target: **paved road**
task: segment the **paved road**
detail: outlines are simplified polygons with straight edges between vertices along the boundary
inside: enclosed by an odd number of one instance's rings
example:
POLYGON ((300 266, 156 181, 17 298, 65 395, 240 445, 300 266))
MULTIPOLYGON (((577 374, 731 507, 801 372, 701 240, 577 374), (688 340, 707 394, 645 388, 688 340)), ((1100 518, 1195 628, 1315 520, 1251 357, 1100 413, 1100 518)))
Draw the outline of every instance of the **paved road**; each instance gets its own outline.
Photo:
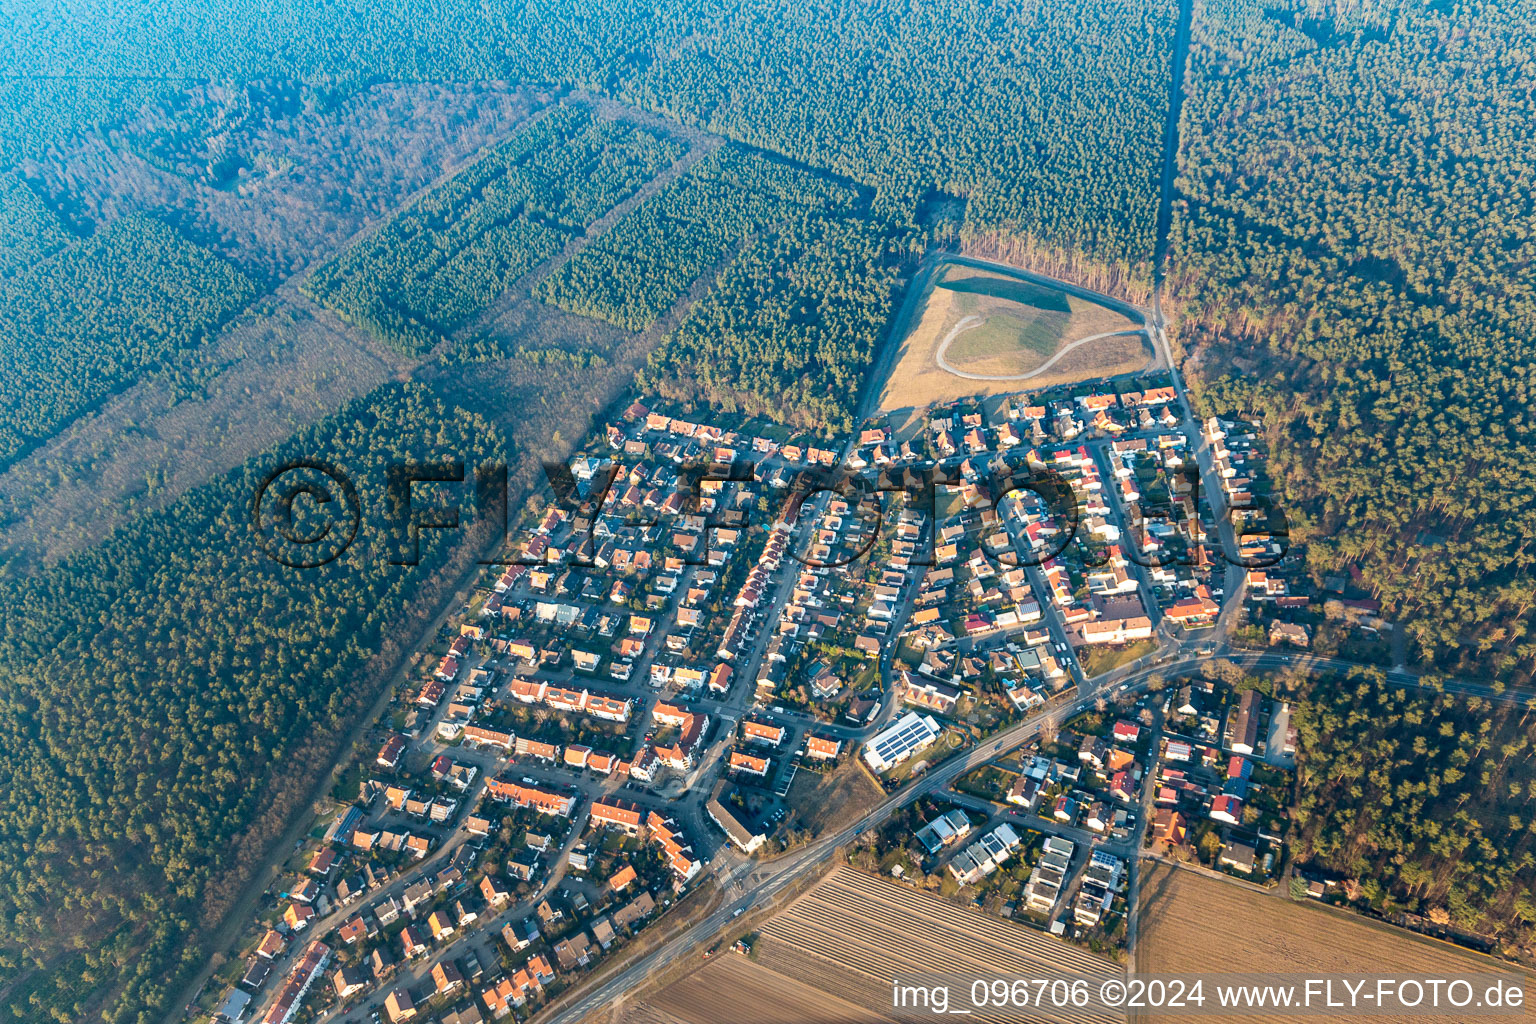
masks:
MULTIPOLYGON (((910 781, 858 821, 783 859, 759 866, 745 882, 745 894, 600 985, 561 1012, 544 1020, 540 1024, 574 1024, 595 1010, 640 987, 650 974, 710 941, 737 913, 762 905, 834 853, 835 849, 920 797, 947 788, 958 776, 1034 739, 1046 726, 1059 727, 1090 708, 1107 686, 1100 686, 1093 692, 1038 714, 910 781)), ((1117 695, 1144 692, 1156 676, 1166 680, 1199 673, 1207 662, 1227 657, 1249 668, 1347 669, 1361 666, 1338 659, 1245 651, 1221 646, 1216 652, 1138 668, 1128 675, 1108 674, 1117 695)), ((1447 691, 1536 706, 1536 693, 1497 693, 1485 685, 1453 680, 1443 685, 1447 691)), ((1411 673, 1387 671, 1388 680, 1404 685, 1434 687, 1411 673)))
POLYGON ((1149 729, 1149 754, 1142 780, 1142 789, 1138 802, 1138 821, 1133 850, 1128 862, 1129 872, 1126 894, 1127 905, 1126 930, 1127 974, 1135 974, 1137 943, 1139 932, 1139 896, 1141 880, 1140 859, 1140 846, 1155 813, 1154 799, 1157 788, 1156 781, 1165 721, 1161 706, 1154 706, 1153 723, 1149 729))
MULTIPOLYGON (((836 848, 921 796, 946 788, 959 775, 1035 738, 1044 727, 1057 727, 1091 707, 1101 693, 1130 694, 1144 691, 1155 676, 1166 679, 1199 673, 1206 662, 1227 657, 1250 669, 1348 670, 1362 666, 1335 658, 1247 651, 1228 646, 1224 640, 1231 616, 1223 614, 1223 625, 1198 640, 1171 640, 1157 652, 1090 681, 1072 702, 1048 709, 909 782, 857 822, 785 858, 757 867, 743 884, 733 876, 731 890, 743 889, 744 894, 585 994, 558 1014, 547 1017, 547 1024, 574 1024, 599 1008, 638 988, 652 973, 710 941, 737 913, 763 904, 835 852, 836 848), (1207 656, 1188 653, 1196 645, 1212 645, 1207 656)), ((1161 305, 1161 266, 1149 326, 1178 393, 1184 430, 1194 434, 1198 464, 1211 501, 1220 501, 1220 492, 1209 488, 1210 465, 1200 456, 1204 447, 1185 385, 1172 358, 1161 305)), ((1449 692, 1533 705, 1536 697, 1526 693, 1497 693, 1489 685, 1457 680, 1429 683, 1409 671, 1385 670, 1386 679, 1403 686, 1440 687, 1449 692)), ((1242 602, 1241 568, 1229 569, 1224 613, 1242 602)), ((1230 543, 1230 525, 1218 514, 1217 521, 1223 540, 1230 543)), ((865 397, 865 407, 878 390, 871 387, 865 397)), ((982 261, 965 259, 959 262, 987 265, 982 261)))
POLYGON ((1122 530, 1119 543, 1123 550, 1130 550, 1134 556, 1129 561, 1131 573, 1137 585, 1137 594, 1148 617, 1162 636, 1171 636, 1171 623, 1165 619, 1156 597, 1158 593, 1141 552, 1146 535, 1137 536, 1133 527, 1133 518, 1122 500, 1116 463, 1108 451, 1111 440, 1091 441, 1088 446, 1105 486, 1103 490, 1122 530))
MULTIPOLYGON (((1088 694, 1037 714, 972 749, 937 766, 903 786, 859 820, 836 833, 820 839, 787 857, 759 866, 746 881, 744 895, 723 905, 721 909, 587 993, 560 1013, 546 1019, 545 1024, 574 1024, 599 1008, 640 987, 650 974, 707 943, 734 917, 737 911, 762 906, 860 833, 876 825, 920 797, 946 789, 958 776, 1036 738, 1044 727, 1057 727, 1091 707, 1096 697, 1088 694)), ((1126 686, 1126 692, 1145 690, 1154 671, 1148 668, 1126 686)))
MULTIPOLYGON (((1004 822, 1047 835, 1059 836, 1083 847, 1098 845, 1115 855, 1124 858, 1132 854, 1134 845, 1130 838, 1116 839, 1110 831, 1099 833, 1086 828, 1068 824, 1015 805, 1004 804, 989 800, 958 790, 949 790, 942 796, 945 801, 976 810, 989 816, 986 823, 974 829, 972 834, 980 836, 1004 822)), ((958 842, 937 859, 937 866, 943 866, 966 846, 958 842)), ((1124 805, 1107 798, 1105 802, 1119 807, 1124 805)))

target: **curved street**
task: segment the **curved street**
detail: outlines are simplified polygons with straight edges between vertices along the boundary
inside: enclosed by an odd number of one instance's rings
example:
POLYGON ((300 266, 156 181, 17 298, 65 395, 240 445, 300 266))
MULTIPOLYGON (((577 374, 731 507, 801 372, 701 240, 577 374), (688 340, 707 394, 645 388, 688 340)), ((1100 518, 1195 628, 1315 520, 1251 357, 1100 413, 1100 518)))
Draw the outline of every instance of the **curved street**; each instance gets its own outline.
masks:
MULTIPOLYGON (((1079 684, 1075 698, 1047 708, 939 764, 892 792, 882 803, 850 825, 780 859, 750 869, 734 855, 721 880, 739 896, 609 978, 589 988, 578 999, 551 1015, 539 1014, 540 1024, 575 1024, 605 1006, 642 988, 653 974, 715 940, 739 913, 763 906, 836 853, 838 848, 920 797, 947 788, 957 777, 1036 738, 1044 728, 1057 728, 1107 697, 1138 694, 1172 679, 1200 674, 1208 663, 1227 659, 1249 670, 1345 671, 1374 668, 1390 683, 1536 707, 1536 694, 1498 690, 1490 685, 1455 679, 1427 680, 1413 672, 1300 653, 1273 653, 1230 646, 1225 640, 1242 600, 1242 566, 1229 565, 1226 599, 1216 626, 1199 635, 1176 636, 1172 630, 1159 629, 1157 651, 1079 684)), ((1117 333, 1148 333, 1166 363, 1176 390, 1183 429, 1192 437, 1203 486, 1214 506, 1220 502, 1221 491, 1212 481, 1210 456, 1181 375, 1175 365, 1166 332, 1158 278, 1147 328, 1117 333)), ((1223 547, 1235 551, 1231 525, 1218 508, 1216 517, 1223 547)), ((939 349, 940 365, 954 373, 941 356, 956 334, 969 327, 962 319, 939 349)), ((851 740, 872 734, 879 724, 844 732, 851 740)), ((1017 268, 966 258, 965 263, 1018 272, 1017 268)), ((1132 900, 1139 876, 1132 857, 1132 900)), ((1132 914, 1130 951, 1134 963, 1134 918, 1132 914)), ((878 394, 879 388, 871 386, 866 396, 878 394)))
MULTIPOLYGON (((654 973, 713 941, 740 912, 763 906, 863 831, 870 829, 918 798, 944 789, 958 777, 1036 738, 1046 727, 1058 727, 1092 707, 1102 695, 1141 694, 1155 682, 1199 674, 1207 662, 1229 658, 1247 668, 1325 670, 1346 670, 1363 666, 1338 659, 1250 651, 1220 644, 1209 654, 1180 656, 1184 643, 1176 645, 1094 679, 1075 699, 1048 709, 989 738, 977 746, 938 765, 890 794, 884 802, 849 826, 779 860, 760 865, 739 882, 745 893, 607 980, 587 990, 580 999, 544 1020, 548 1024, 575 1024, 597 1010, 640 988, 654 973)), ((1458 681, 1444 683, 1445 691, 1531 706, 1536 705, 1536 694, 1496 692, 1491 687, 1458 681)), ((1405 685, 1434 687, 1411 672, 1386 671, 1389 680, 1405 685)))

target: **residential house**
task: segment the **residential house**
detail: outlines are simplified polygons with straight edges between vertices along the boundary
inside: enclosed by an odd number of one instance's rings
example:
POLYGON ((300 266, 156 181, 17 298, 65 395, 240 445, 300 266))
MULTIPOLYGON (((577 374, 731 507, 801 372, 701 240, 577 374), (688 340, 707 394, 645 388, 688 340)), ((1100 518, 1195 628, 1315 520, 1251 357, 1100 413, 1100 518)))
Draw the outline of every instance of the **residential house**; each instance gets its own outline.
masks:
POLYGON ((417 1013, 415 1005, 408 991, 404 987, 394 989, 385 1000, 385 1008, 389 1021, 393 1024, 414 1019, 417 1013))
POLYGON ((562 969, 568 971, 588 964, 592 957, 592 943, 587 934, 581 931, 556 943, 554 949, 556 960, 562 969))
POLYGON ((1255 870, 1256 856, 1256 848, 1249 844, 1231 840, 1225 843, 1219 856, 1219 864, 1230 866, 1244 873, 1251 873, 1255 870))
POLYGON ((465 981, 461 973, 452 960, 445 959, 434 966, 431 975, 435 987, 435 991, 438 996, 448 995, 464 987, 465 981))

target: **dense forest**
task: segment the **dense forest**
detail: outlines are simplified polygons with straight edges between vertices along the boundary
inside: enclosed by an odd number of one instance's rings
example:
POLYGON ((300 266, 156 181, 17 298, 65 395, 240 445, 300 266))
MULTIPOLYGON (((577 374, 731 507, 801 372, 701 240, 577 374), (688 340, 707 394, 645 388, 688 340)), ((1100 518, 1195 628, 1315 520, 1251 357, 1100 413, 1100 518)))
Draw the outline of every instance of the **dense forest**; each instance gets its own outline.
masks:
MULTIPOLYGON (((15 167, 30 159, 45 155, 77 133, 118 124, 127 113, 180 91, 185 84, 174 78, 149 79, 124 76, 59 74, 57 69, 44 70, 33 64, 37 77, 13 73, 0 76, 0 167, 15 167)), ((20 25, 13 21, 5 39, 0 41, 0 64, 13 69, 29 60, 50 63, 50 44, 35 38, 38 48, 25 53, 6 53, 3 47, 19 42, 20 25), (7 55, 15 61, 5 65, 7 55)), ((153 27, 146 22, 141 26, 147 34, 153 27)), ((55 27, 62 30, 68 22, 61 20, 55 27)))
POLYGON ((1347 880, 1346 898, 1384 914, 1413 912, 1466 934, 1496 937, 1500 946, 1529 955, 1536 933, 1536 753, 1536 712, 1479 700, 1403 690, 1383 684, 1378 673, 1361 671, 1346 679, 1311 685, 1295 716, 1300 738, 1296 819, 1297 858, 1301 864, 1347 880))
MULTIPOLYGON (((148 217, 133 214, 7 279, 0 277, 0 467, 32 445, 46 439, 98 402, 131 384, 141 374, 197 342, 256 296, 256 286, 231 264, 186 241, 164 225, 148 217)), ((19 239, 14 249, 25 262, 63 243, 58 224, 25 200, 14 186, 6 195, 7 211, 14 203, 24 216, 6 229, 19 239)))
MULTIPOLYGON (((535 6, 448 0, 428 4, 300 5, 277 13, 259 4, 140 6, 119 3, 91 18, 33 11, 1 49, 20 73, 96 72, 241 79, 270 78, 279 70, 307 80, 335 80, 336 88, 380 79, 509 80, 570 83, 614 96, 876 188, 885 207, 910 213, 934 190, 967 199, 967 233, 973 237, 1001 230, 1058 251, 1087 254, 1129 281, 1149 282, 1163 125, 1177 7, 1138 0, 1099 0, 1069 5, 1023 0, 972 0, 896 5, 704 0, 650 7, 607 0, 560 0, 535 6)), ((30 152, 61 134, 26 124, 30 152)), ((94 122, 63 107, 72 119, 94 122)))
POLYGON ((752 0, 732 6, 703 31, 692 13, 661 27, 665 44, 639 55, 640 72, 618 87, 627 99, 877 187, 883 204, 910 210, 931 189, 967 198, 967 230, 1005 229, 1055 247, 1091 254, 1133 279, 1147 278, 1156 211, 1157 171, 1176 7, 1113 0, 1067 5, 1034 2, 910 4, 781 3, 777 0, 752 0), (816 74, 794 74, 795 68, 815 68, 816 74))
POLYGON ((640 387, 671 399, 702 403, 719 411, 766 417, 798 427, 831 432, 851 431, 855 408, 903 276, 904 248, 897 242, 859 219, 810 216, 755 239, 720 275, 715 286, 653 353, 639 378, 640 387))
POLYGON ((241 172, 251 169, 251 155, 241 151, 241 141, 258 133, 265 127, 295 117, 305 105, 317 103, 315 94, 291 79, 269 83, 250 83, 241 88, 219 88, 182 91, 154 106, 148 126, 134 142, 134 150, 153 165, 169 173, 216 188, 229 188, 235 185, 241 172))
MULTIPOLYGON (((502 423, 556 422, 570 437, 625 387, 647 337, 696 281, 710 289, 648 357, 638 385, 669 400, 826 433, 847 430, 894 301, 933 207, 962 208, 965 245, 1089 260, 1095 279, 1141 295, 1151 281, 1159 166, 1177 5, 1134 0, 945 0, 891 4, 703 0, 648 6, 601 0, 266 5, 235 3, 17 8, 0 43, 0 171, 0 468, 231 319, 259 290, 238 270, 149 216, 131 215, 79 238, 27 184, 76 130, 111 128, 152 102, 165 113, 137 149, 157 170, 221 188, 260 147, 236 154, 229 142, 276 112, 353 99, 381 80, 522 81, 544 101, 574 86, 715 132, 729 140, 630 211, 537 286, 546 304, 637 333, 626 342, 465 332, 504 291, 685 155, 673 133, 601 115, 584 97, 560 101, 308 276, 308 295, 412 358, 458 334, 453 363, 417 368, 442 393, 504 406, 502 423), (217 119, 178 98, 187 85, 263 80, 217 119)), ((1438 666, 1525 683, 1536 670, 1536 419, 1536 307, 1531 169, 1536 166, 1536 0, 1384 0, 1324 7, 1311 0, 1204 0, 1198 7, 1185 92, 1167 298, 1203 409, 1262 416, 1272 479, 1316 579, 1352 564, 1438 666)), ((391 385, 53 568, 0 586, 0 986, 31 971, 23 1012, 90 1020, 95 991, 116 986, 108 1020, 151 1020, 263 845, 328 764, 327 742, 356 714, 368 683, 398 654, 423 581, 388 567, 368 542, 312 575, 282 569, 254 552, 244 511, 259 474, 283 454, 325 455, 350 469, 372 513, 384 459, 403 453, 464 455, 500 446, 495 427, 413 385, 391 385)), ((1363 674, 1304 692, 1296 834, 1302 863, 1355 880, 1348 898, 1382 913, 1407 911, 1529 951, 1536 923, 1530 717, 1501 707, 1402 692, 1363 674)), ((357 172, 315 189, 366 188, 357 172)), ((54 176, 58 196, 89 161, 54 176)))
POLYGON ((301 799, 328 756, 327 745, 367 697, 371 661, 401 642, 392 630, 443 548, 463 536, 432 531, 423 536, 424 565, 412 571, 390 566, 383 516, 384 467, 391 459, 508 455, 490 424, 441 403, 418 385, 390 384, 245 466, 190 493, 163 511, 145 515, 52 570, 0 586, 0 677, 0 773, 8 782, 0 791, 0 967, 8 974, 71 935, 81 943, 66 965, 51 971, 38 1004, 60 1022, 87 1019, 76 1000, 102 982, 119 988, 107 1020, 134 1021, 142 1008, 164 1005, 178 955, 187 963, 197 950, 180 948, 207 907, 225 905, 231 893, 210 888, 236 882, 272 838, 246 830, 275 801, 301 799), (358 489, 364 514, 356 543, 336 563, 308 572, 284 568, 257 550, 246 510, 262 475, 287 456, 321 457, 343 467, 358 489))
POLYGON ((1225 0, 1204 4, 1191 55, 1191 84, 1182 119, 1181 203, 1172 244, 1172 290, 1185 298, 1185 346, 1212 345, 1200 358, 1209 406, 1263 412, 1274 454, 1271 470, 1318 577, 1352 562, 1430 656, 1446 667, 1492 667, 1507 679, 1528 679, 1536 661, 1531 612, 1536 603, 1536 422, 1531 415, 1536 365, 1536 284, 1529 270, 1536 252, 1530 171, 1536 164, 1536 110, 1529 53, 1536 44, 1536 7, 1529 3, 1371 4, 1323 21, 1310 3, 1225 0), (1248 374, 1224 375, 1234 359, 1248 374))
POLYGON ((690 285, 748 234, 811 211, 848 210, 859 197, 855 189, 729 144, 710 154, 541 282, 535 294, 569 312, 600 318, 632 331, 643 331, 687 291, 690 285))
POLYGON ((537 119, 476 162, 390 219, 383 227, 313 273, 303 286, 306 293, 407 355, 420 355, 490 305, 513 281, 558 252, 570 238, 682 155, 685 145, 658 131, 599 117, 582 104, 563 104, 537 119))
POLYGON ((68 245, 73 240, 60 220, 26 184, 13 174, 0 173, 0 281, 18 271, 34 265, 68 245))

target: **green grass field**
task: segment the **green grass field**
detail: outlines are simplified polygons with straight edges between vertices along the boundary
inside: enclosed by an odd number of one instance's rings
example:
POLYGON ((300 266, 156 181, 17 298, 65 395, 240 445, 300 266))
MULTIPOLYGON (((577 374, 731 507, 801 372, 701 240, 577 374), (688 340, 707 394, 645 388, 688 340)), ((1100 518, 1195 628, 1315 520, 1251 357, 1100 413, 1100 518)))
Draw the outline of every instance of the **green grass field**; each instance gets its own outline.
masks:
POLYGON ((972 361, 994 357, 1020 356, 1020 362, 1035 364, 1053 355, 1061 345, 1068 320, 1066 316, 1018 316, 1008 313, 994 313, 979 326, 966 331, 955 339, 948 351, 950 362, 962 367, 972 361), (1034 353, 1039 359, 1031 359, 1023 353, 1034 353))
POLYGON ((1119 311, 1053 287, 993 269, 946 262, 914 287, 922 287, 921 304, 905 330, 897 362, 882 392, 882 409, 919 409, 935 402, 970 396, 1012 393, 1024 386, 1017 375, 1035 373, 1028 386, 1041 388, 1108 372, 1128 372, 1144 365, 1145 355, 1140 341, 1113 334, 1135 330, 1140 324, 1119 311), (1042 374, 1036 372, 1070 344, 1104 334, 1042 374), (995 381, 965 378, 964 373, 999 376, 995 381), (952 373, 937 361, 942 350, 945 362, 958 372, 952 373))
POLYGON ((1129 663, 1155 650, 1157 645, 1149 639, 1122 646, 1106 647, 1086 647, 1079 652, 1079 660, 1085 674, 1091 678, 1129 663))
POLYGON ((950 293, 950 316, 956 321, 964 317, 980 317, 983 322, 956 337, 947 352, 951 364, 980 372, 1026 372, 1046 361, 1065 344, 1082 335, 1085 313, 1090 317, 1100 308, 1074 299, 1062 290, 962 265, 951 265, 934 287, 950 293))

